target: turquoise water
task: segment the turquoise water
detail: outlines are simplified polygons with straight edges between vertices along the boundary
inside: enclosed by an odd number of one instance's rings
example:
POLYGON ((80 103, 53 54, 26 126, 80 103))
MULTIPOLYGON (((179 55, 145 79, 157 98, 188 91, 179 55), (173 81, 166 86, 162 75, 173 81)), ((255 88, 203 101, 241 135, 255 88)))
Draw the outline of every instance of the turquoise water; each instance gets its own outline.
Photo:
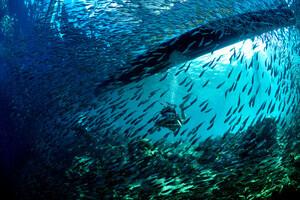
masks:
MULTIPOLYGON (((146 123, 153 116, 158 114, 161 109, 169 103, 180 105, 183 101, 182 97, 190 93, 192 97, 184 104, 187 105, 196 99, 196 103, 189 107, 185 113, 187 117, 191 118, 189 122, 181 127, 181 130, 187 130, 187 133, 199 124, 204 122, 197 133, 197 137, 204 139, 210 136, 222 136, 229 128, 233 134, 239 131, 245 131, 251 125, 255 124, 259 116, 266 118, 274 118, 289 123, 292 113, 289 108, 293 108, 299 100, 298 92, 295 88, 291 87, 295 80, 291 79, 293 71, 297 66, 297 62, 293 63, 288 58, 297 59, 298 55, 290 47, 294 45, 298 41, 297 36, 298 30, 291 28, 284 29, 266 33, 251 40, 246 40, 197 58, 193 60, 189 60, 184 69, 190 64, 188 71, 175 76, 183 64, 171 66, 166 72, 160 73, 136 83, 133 83, 111 92, 107 95, 112 95, 111 103, 116 99, 116 104, 125 100, 127 104, 120 109, 112 110, 105 106, 105 101, 99 101, 98 104, 103 106, 99 108, 93 109, 84 113, 85 116, 101 113, 107 113, 108 118, 107 123, 111 123, 125 131, 129 126, 133 130, 143 127, 144 131, 152 127, 154 123, 146 123), (135 127, 128 123, 121 117, 117 119, 110 118, 111 114, 117 114, 125 110, 128 111, 123 116, 135 111, 133 118, 143 114, 143 110, 147 108, 154 101, 158 102, 146 112, 141 121, 135 127), (231 87, 240 73, 240 78, 234 91, 229 92, 225 98, 225 91, 231 87), (208 106, 206 110, 211 110, 208 113, 202 112, 199 106, 202 102, 207 100, 208 106), (214 63, 213 69, 209 68, 202 69, 202 66, 220 57, 219 61, 214 63), (213 127, 208 130, 210 120, 216 114, 217 117, 213 127), (225 116, 232 106, 232 111, 237 108, 241 108, 241 111, 225 116), (248 104, 251 97, 255 97, 255 103, 253 106, 248 104), (223 121, 230 115, 231 126, 223 121), (274 76, 273 69, 277 74, 286 73, 285 79, 279 75, 274 76), (291 70, 284 72, 287 65, 292 65, 291 70), (137 100, 131 100, 134 96, 139 96, 141 93, 141 97, 137 100), (185 84, 179 85, 186 77, 188 78, 185 84), (191 84, 194 84, 190 92, 186 92, 191 84), (264 109, 259 110, 263 103, 267 104, 264 109), (207 86, 203 88, 202 85, 209 79, 207 86), (199 76, 203 70, 205 71, 201 79, 199 76), (219 84, 224 82, 221 88, 216 88, 219 84), (159 89, 154 96, 149 95, 159 89), (140 102, 146 102, 145 104, 138 106, 140 102), (188 87, 183 86, 191 81, 188 87), (272 66, 272 70, 268 69, 268 65, 272 66), (231 71, 231 77, 227 77, 231 71), (246 123, 240 123, 247 119, 246 123), (247 69, 250 64, 251 69, 247 69), (159 80, 167 76, 164 80, 159 80), (272 112, 270 111, 274 104, 272 112), (237 122, 240 116, 240 122, 237 122), (277 55, 278 59, 274 60, 277 55), (159 96, 164 93, 163 97, 159 96), (292 41, 289 37, 293 37, 292 41), (271 86, 270 93, 268 91, 271 86), (235 124, 234 128, 231 124, 235 124)), ((150 136, 146 138, 159 139, 170 131, 166 128, 149 135, 150 136)), ((186 135, 175 137, 171 134, 167 139, 170 141, 187 140, 186 135)), ((98 126, 94 124, 86 122, 87 129, 92 129, 98 126)), ((144 135, 142 130, 140 135, 144 135)))
POLYGON ((261 199, 288 199, 300 191, 300 130, 299 113, 300 33, 292 16, 288 26, 284 20, 280 28, 268 18, 271 25, 260 18, 250 17, 251 13, 263 14, 268 17, 269 13, 296 16, 296 11, 293 6, 294 1, 273 0, 157 0, 151 1, 127 0, 1 0, 0 8, 0 191, 5 191, 13 199, 261 199), (229 28, 241 26, 239 30, 251 31, 249 35, 236 35, 231 31, 217 30, 221 27, 229 28), (249 20, 251 27, 242 27, 242 22, 225 20, 235 18, 249 20), (201 32, 210 23, 215 24, 206 35, 201 32), (199 33, 191 32, 201 26, 200 37, 189 40, 199 33), (168 105, 174 105, 174 109, 164 113, 168 105), (136 68, 135 61, 140 61, 142 68, 136 68), (200 48, 206 49, 205 54, 197 53, 200 48), (211 51, 210 43, 219 42, 211 51), (211 42, 200 38, 211 37, 211 42), (186 40, 179 40, 186 33, 186 40), (124 74, 129 75, 122 80, 124 74))

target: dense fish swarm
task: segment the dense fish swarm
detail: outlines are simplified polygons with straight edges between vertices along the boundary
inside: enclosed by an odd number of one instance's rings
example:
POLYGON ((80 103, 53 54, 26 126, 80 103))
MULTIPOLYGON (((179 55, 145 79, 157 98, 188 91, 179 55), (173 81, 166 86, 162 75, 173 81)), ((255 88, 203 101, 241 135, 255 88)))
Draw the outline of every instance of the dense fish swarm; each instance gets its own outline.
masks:
MULTIPOLYGON (((100 138, 87 138, 82 136, 81 140, 73 139, 67 147, 69 152, 64 152, 64 158, 46 161, 48 163, 33 163, 28 166, 27 173, 20 177, 26 185, 22 185, 23 193, 27 195, 21 197, 26 199, 35 196, 42 198, 51 197, 56 198, 59 194, 61 198, 76 199, 97 199, 101 198, 108 199, 261 199, 278 198, 288 191, 299 194, 300 168, 300 156, 299 147, 300 143, 299 126, 299 119, 284 130, 278 130, 274 119, 267 118, 244 131, 237 134, 229 133, 221 137, 210 138, 198 143, 197 147, 190 149, 185 143, 176 143, 167 145, 162 142, 152 143, 146 139, 141 139, 133 142, 128 140, 122 133, 114 131, 104 135, 100 138)), ((59 158, 62 150, 55 149, 55 153, 59 158)))
MULTIPOLYGON (((175 52, 170 58, 171 62, 167 67, 141 79, 132 76, 132 81, 109 89, 105 88, 95 95, 95 89, 115 73, 127 73, 131 63, 149 50, 198 26, 207 24, 211 21, 253 12, 286 7, 286 2, 266 0, 255 1, 209 0, 202 1, 194 0, 146 1, 124 0, 72 1, 52 0, 48 2, 40 0, 26 1, 22 7, 27 13, 26 17, 12 10, 13 6, 2 0, 0 4, 0 61, 4 60, 0 73, 0 95, 8 95, 10 112, 9 118, 14 126, 12 136, 25 150, 22 159, 13 171, 13 180, 17 199, 288 199, 290 195, 300 193, 300 112, 299 108, 300 52, 300 32, 294 25, 265 32, 193 59, 184 60, 175 52)), ((186 49, 190 50, 195 44, 205 47, 210 45, 211 41, 200 40, 189 43, 186 49)), ((225 37, 220 31, 220 38, 225 37)))

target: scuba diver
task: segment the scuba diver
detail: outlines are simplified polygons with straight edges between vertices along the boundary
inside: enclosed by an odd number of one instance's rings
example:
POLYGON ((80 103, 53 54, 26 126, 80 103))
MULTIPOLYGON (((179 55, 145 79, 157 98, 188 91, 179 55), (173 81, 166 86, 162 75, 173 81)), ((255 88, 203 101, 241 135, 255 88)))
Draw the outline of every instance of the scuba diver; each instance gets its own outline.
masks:
POLYGON ((177 135, 181 127, 185 122, 186 121, 186 117, 184 113, 183 105, 180 105, 181 115, 177 114, 176 109, 176 105, 168 103, 167 104, 161 111, 160 111, 158 119, 155 123, 156 130, 160 130, 162 128, 166 128, 170 130, 174 133, 175 137, 177 135))

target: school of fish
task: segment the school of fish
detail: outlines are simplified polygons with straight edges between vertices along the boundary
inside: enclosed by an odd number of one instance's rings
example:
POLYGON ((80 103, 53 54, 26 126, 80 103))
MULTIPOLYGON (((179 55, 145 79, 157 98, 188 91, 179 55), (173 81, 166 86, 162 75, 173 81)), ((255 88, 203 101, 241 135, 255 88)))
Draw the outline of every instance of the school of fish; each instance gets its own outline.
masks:
MULTIPOLYGON (((131 81, 103 91, 95 95, 95 88, 114 73, 127 73, 130 61, 159 44, 209 21, 260 9, 273 9, 286 1, 238 1, 209 0, 201 1, 191 0, 149 1, 117 0, 79 1, 65 2, 61 0, 40 1, 36 0, 26 5, 31 9, 32 30, 26 34, 16 32, 14 37, 7 33, 3 42, 5 49, 0 55, 6 58, 8 83, 6 88, 12 96, 11 104, 14 112, 9 117, 16 121, 16 128, 20 135, 27 134, 31 146, 28 161, 16 174, 18 181, 18 197, 31 200, 33 195, 41 199, 48 197, 74 199, 261 199, 273 197, 277 191, 290 185, 300 192, 300 134, 299 110, 300 96, 300 30, 293 26, 270 31, 183 62, 178 62, 176 54, 173 61, 167 68, 140 79, 133 77, 131 81), (163 116, 161 111, 169 105, 174 105, 176 131, 157 123, 163 116)), ((212 41, 191 41, 186 50, 196 44, 205 47, 212 41)), ((19 23, 7 17, 7 27, 19 23)))

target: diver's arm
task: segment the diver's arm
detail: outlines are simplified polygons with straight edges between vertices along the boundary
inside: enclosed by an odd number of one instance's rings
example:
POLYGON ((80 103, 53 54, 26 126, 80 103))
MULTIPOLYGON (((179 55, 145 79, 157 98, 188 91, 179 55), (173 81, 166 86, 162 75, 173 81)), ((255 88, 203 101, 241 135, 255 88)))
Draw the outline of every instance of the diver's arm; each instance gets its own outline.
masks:
POLYGON ((183 124, 185 123, 186 119, 186 115, 185 115, 183 107, 184 107, 182 103, 179 107, 180 107, 180 113, 181 111, 180 115, 181 114, 180 118, 183 124))

